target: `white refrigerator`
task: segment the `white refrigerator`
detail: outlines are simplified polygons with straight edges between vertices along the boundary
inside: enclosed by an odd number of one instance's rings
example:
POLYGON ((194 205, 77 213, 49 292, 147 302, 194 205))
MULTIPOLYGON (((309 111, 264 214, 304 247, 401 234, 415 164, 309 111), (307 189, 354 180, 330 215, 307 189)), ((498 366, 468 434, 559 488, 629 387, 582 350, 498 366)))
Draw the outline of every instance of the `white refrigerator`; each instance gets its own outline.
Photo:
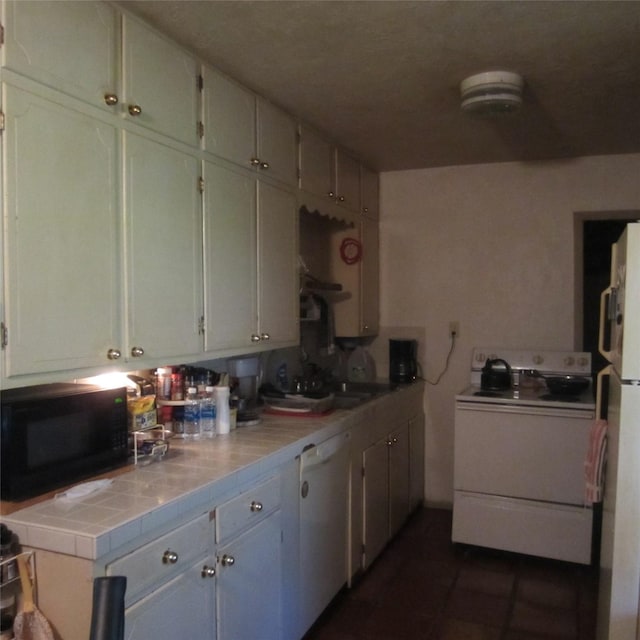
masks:
POLYGON ((609 377, 607 452, 604 484, 598 613, 597 640, 640 640, 639 610, 640 606, 640 222, 630 223, 612 248, 612 269, 610 286, 602 293, 600 321, 600 351, 611 363, 606 372, 609 377), (608 336, 610 344, 604 344, 608 336))

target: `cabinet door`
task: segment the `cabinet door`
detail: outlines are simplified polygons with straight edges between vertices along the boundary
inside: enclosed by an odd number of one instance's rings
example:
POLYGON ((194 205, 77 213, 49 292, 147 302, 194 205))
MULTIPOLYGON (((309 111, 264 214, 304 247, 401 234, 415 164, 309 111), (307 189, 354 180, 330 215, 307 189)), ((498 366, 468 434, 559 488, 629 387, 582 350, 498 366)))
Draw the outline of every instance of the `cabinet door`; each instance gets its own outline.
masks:
POLYGON ((336 150, 336 184, 335 182, 336 200, 339 205, 354 212, 360 213, 360 165, 358 160, 348 154, 338 147, 336 150))
POLYGON ((8 342, 6 349, 6 376, 105 365, 109 348, 121 348, 119 265, 121 259, 117 220, 117 136, 115 130, 74 110, 6 85, 3 98, 6 121, 4 134, 6 189, 5 231, 6 279, 5 295, 8 342))
POLYGON ((123 112, 128 119, 153 130, 194 146, 199 144, 197 128, 199 97, 198 80, 198 68, 196 60, 172 42, 135 19, 125 15, 123 19, 124 97, 123 112), (139 108, 140 112, 135 115, 135 108, 139 108))
POLYGON ((297 128, 295 120, 283 111, 261 98, 257 98, 257 157, 260 162, 257 166, 264 175, 292 186, 297 185, 297 128))
POLYGON ((105 94, 118 94, 117 75, 119 37, 117 15, 113 8, 104 2, 58 2, 50 1, 26 2, 19 0, 6 1, 4 66, 104 109, 114 109, 105 103, 105 94))
POLYGON ((206 557, 182 574, 130 607, 125 612, 125 626, 124 639, 129 640, 174 640, 178 638, 186 638, 215 640, 215 578, 208 575, 206 568, 214 565, 206 557))
POLYGON ((370 170, 365 167, 361 166, 361 213, 369 218, 379 220, 379 189, 378 174, 370 170))
POLYGON ((204 68, 204 138, 205 150, 247 168, 251 166, 251 160, 256 156, 256 99, 254 94, 211 68, 204 68))
POLYGON ((360 293, 361 335, 368 336, 377 335, 379 328, 379 230, 377 221, 362 217, 361 222, 361 237, 363 249, 362 260, 360 267, 360 293))
MULTIPOLYGON (((218 549, 217 619, 219 640, 230 640, 268 638, 276 639, 282 637, 282 613, 281 596, 282 592, 281 569, 282 564, 281 515, 279 510, 229 544, 218 549)), ((180 635, 180 637, 205 637, 180 635)))
POLYGON ((259 263, 258 267, 259 297, 258 303, 259 323, 259 333, 262 340, 267 340, 275 348, 299 343, 298 318, 299 299, 298 294, 299 286, 297 266, 297 212, 295 195, 289 192, 264 183, 258 182, 258 255, 259 263))
POLYGON ((414 510, 423 504, 424 498, 425 458, 425 417, 423 412, 409 420, 410 460, 410 510, 414 510))
POLYGON ((401 427, 395 430, 389 438, 389 537, 393 537, 399 530, 404 523, 409 513, 409 445, 408 422, 401 427))
POLYGON ((388 471, 388 439, 385 437, 367 449, 363 453, 364 483, 363 515, 364 529, 364 559, 363 565, 366 569, 380 553, 388 541, 389 505, 389 499, 388 488, 389 484, 388 471))
POLYGON ((256 191, 255 180, 240 172, 236 172, 210 163, 205 163, 205 262, 206 313, 205 346, 206 351, 245 347, 260 340, 257 331, 256 221, 256 191))
POLYGON ((137 135, 125 133, 127 261, 127 291, 128 313, 127 358, 135 357, 134 349, 143 349, 145 358, 171 357, 198 354, 203 350, 199 324, 202 313, 202 226, 200 194, 198 189, 199 161, 194 157, 137 135))
POLYGON ((313 130, 303 125, 300 131, 300 189, 333 202, 335 197, 334 188, 334 153, 332 145, 313 130))

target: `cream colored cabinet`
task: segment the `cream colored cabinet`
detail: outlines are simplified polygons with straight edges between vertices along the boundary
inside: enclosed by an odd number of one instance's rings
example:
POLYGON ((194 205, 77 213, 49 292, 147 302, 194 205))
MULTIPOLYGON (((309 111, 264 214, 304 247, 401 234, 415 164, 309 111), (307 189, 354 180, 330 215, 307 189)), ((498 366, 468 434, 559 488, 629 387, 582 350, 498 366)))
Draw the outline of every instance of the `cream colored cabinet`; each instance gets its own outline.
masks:
POLYGON ((377 173, 361 165, 360 171, 361 181, 361 213, 367 217, 375 220, 379 220, 379 177, 377 173))
POLYGON ((196 59, 172 42, 137 20, 125 14, 123 18, 123 93, 121 111, 125 118, 152 130, 193 146, 199 145, 198 125, 199 101, 199 67, 196 59))
POLYGON ((120 90, 119 79, 119 16, 111 5, 103 2, 70 2, 50 1, 26 2, 19 0, 7 0, 5 4, 4 27, 4 68, 13 71, 80 99, 96 107, 115 112, 120 90))
POLYGON ((331 280, 342 284, 343 290, 350 295, 341 296, 334 304, 335 327, 336 335, 342 337, 376 336, 379 329, 379 235, 378 222, 361 215, 354 228, 342 230, 333 234, 331 240, 331 280))
POLYGON ((342 209, 356 214, 360 213, 360 165, 357 159, 333 144, 316 131, 305 125, 300 126, 300 187, 304 193, 300 196, 302 201, 311 210, 317 209, 322 213, 339 216, 342 209), (334 215, 331 208, 337 204, 340 208, 334 215))
POLYGON ((297 344, 299 340, 299 331, 298 318, 299 313, 298 274, 297 268, 298 246, 297 204, 295 194, 258 181, 258 333, 262 342, 274 349, 297 344))
POLYGON ((239 349, 264 349, 296 344, 298 340, 297 319, 297 225, 295 197, 289 192, 259 181, 243 172, 205 162, 205 266, 206 312, 205 351, 239 349))
POLYGON ((199 190, 200 164, 197 158, 141 136, 126 132, 124 145, 126 245, 127 249, 126 306, 127 330, 123 356, 138 366, 147 360, 157 363, 163 358, 172 359, 200 354, 202 350, 203 281, 202 274, 202 228, 201 195, 199 190))
POLYGON ((5 324, 6 328, 5 375, 12 376, 93 367, 106 364, 108 350, 121 344, 122 334, 120 321, 122 296, 119 266, 122 260, 118 230, 118 155, 117 132, 113 127, 95 120, 69 106, 61 96, 60 102, 52 102, 32 93, 3 84, 5 182, 5 324))
POLYGON ((410 474, 409 507, 411 512, 424 504, 425 460, 425 415, 421 410, 409 420, 410 474))
POLYGON ((124 575, 127 579, 127 588, 125 594, 125 639, 130 640, 153 638, 157 640, 171 640, 177 637, 204 638, 215 639, 215 612, 216 570, 213 552, 213 533, 209 513, 205 513, 182 526, 107 564, 106 575, 124 575))
POLYGON ((297 184, 297 129, 295 120, 283 111, 244 87, 211 68, 205 67, 203 76, 204 80, 204 146, 205 150, 246 168, 258 171, 261 176, 293 186, 297 184))
POLYGON ((283 621, 282 602, 282 549, 281 494, 280 477, 276 476, 251 488, 216 509, 217 533, 217 627, 219 640, 235 640, 241 638, 282 638, 283 621))
POLYGON ((379 554, 387 543, 399 530, 409 514, 409 447, 408 424, 404 423, 363 452, 363 476, 364 480, 363 505, 364 539, 363 543, 364 567, 368 567, 379 554))

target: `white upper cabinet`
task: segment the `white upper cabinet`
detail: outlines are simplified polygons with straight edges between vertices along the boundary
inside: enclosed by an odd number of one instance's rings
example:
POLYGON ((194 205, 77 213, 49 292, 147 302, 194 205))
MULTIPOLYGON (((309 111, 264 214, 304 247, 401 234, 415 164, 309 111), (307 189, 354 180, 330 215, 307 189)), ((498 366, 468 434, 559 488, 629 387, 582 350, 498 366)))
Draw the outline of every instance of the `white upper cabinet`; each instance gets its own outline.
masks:
POLYGON ((127 262, 127 336, 124 356, 126 360, 138 362, 199 354, 202 350, 201 319, 203 313, 202 290, 202 244, 201 197, 198 184, 200 163, 197 158, 141 136, 125 132, 125 207, 127 262))
POLYGON ((273 179, 295 187, 297 180, 297 126, 295 120, 283 111, 213 69, 204 67, 204 146, 205 150, 241 166, 258 171, 262 177, 273 179))
POLYGON ((205 351, 211 351, 245 347, 260 340, 256 332, 257 316, 256 226, 256 192, 254 179, 249 175, 205 161, 204 177, 205 181, 204 199, 205 231, 204 253, 205 275, 205 351))
POLYGON ((66 370, 108 364, 107 351, 120 345, 121 333, 120 239, 118 233, 118 153, 116 129, 93 119, 80 112, 46 100, 29 92, 5 85, 3 89, 5 167, 5 299, 8 340, 5 353, 5 376, 66 370))
POLYGON ((262 341, 266 341, 273 348, 296 344, 299 339, 298 317, 299 313, 299 279, 297 267, 298 245, 297 202, 294 194, 259 181, 258 186, 258 315, 259 324, 258 331, 262 341))
POLYGON ((255 108, 255 95, 247 89, 218 72, 208 67, 204 67, 203 77, 204 81, 204 146, 207 151, 245 167, 251 167, 251 159, 255 157, 256 131, 255 108))
POLYGON ((137 20, 123 15, 123 97, 122 112, 126 118, 157 132, 194 146, 199 144, 198 126, 199 94, 199 67, 196 59, 172 42, 137 20))
POLYGON ((19 0, 8 0, 5 5, 5 29, 4 66, 9 69, 101 108, 110 110, 114 109, 113 99, 105 99, 106 96, 119 96, 119 18, 115 10, 106 3, 89 1, 83 2, 69 2, 49 1, 27 2, 19 0))
POLYGON ((379 177, 377 173, 361 165, 361 213, 371 219, 379 220, 379 177))
POLYGON ((303 203, 312 209, 318 208, 321 213, 336 205, 340 207, 337 211, 347 210, 355 214, 360 214, 360 165, 358 160, 330 142, 321 135, 305 125, 300 126, 300 188, 307 194, 311 194, 318 198, 305 201, 306 195, 302 196, 303 203))
POLYGON ((297 204, 293 193, 258 180, 250 174, 205 162, 205 306, 206 312, 205 351, 246 349, 257 350, 293 345, 298 343, 297 219, 297 204))

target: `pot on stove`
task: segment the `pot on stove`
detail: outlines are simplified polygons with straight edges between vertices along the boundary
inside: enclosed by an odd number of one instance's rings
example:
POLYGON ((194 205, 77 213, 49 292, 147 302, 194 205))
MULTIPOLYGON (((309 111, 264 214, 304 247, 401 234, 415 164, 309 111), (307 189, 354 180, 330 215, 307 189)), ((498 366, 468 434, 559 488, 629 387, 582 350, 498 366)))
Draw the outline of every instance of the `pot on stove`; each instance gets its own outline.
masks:
POLYGON ((510 365, 504 359, 487 359, 481 373, 481 389, 494 391, 499 390, 505 390, 511 388, 512 380, 512 374, 510 365))

